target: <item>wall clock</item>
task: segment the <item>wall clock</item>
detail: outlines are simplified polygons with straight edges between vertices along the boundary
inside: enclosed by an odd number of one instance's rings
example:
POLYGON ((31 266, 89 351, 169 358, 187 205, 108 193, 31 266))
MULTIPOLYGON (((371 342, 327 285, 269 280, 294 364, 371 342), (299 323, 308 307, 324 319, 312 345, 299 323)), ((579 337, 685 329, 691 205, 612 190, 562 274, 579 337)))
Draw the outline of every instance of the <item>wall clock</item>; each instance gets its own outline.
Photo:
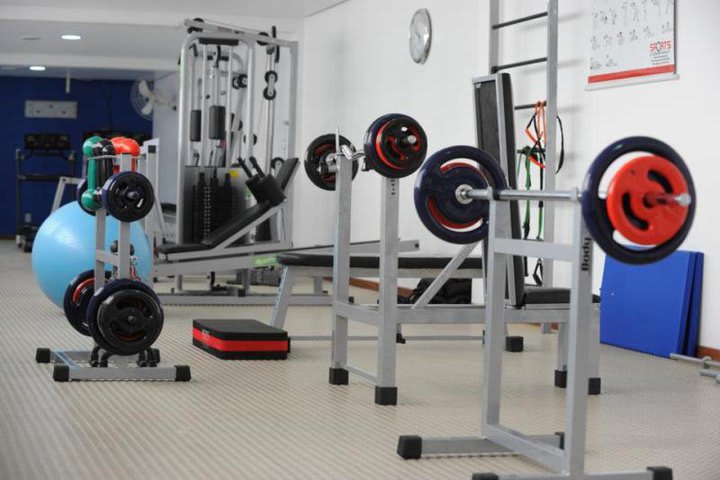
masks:
POLYGON ((430 51, 432 36, 432 29, 430 15, 428 9, 420 9, 415 12, 412 18, 410 25, 409 45, 411 57, 416 63, 421 64, 425 63, 430 51))

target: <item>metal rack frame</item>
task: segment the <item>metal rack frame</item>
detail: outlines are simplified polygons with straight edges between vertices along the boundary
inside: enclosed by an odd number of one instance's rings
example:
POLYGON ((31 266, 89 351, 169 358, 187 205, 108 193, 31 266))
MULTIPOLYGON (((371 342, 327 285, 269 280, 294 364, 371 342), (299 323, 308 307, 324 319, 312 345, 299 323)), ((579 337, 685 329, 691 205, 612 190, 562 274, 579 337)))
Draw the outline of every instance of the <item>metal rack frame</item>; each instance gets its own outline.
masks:
MULTIPOLYGON (((78 351, 54 350, 39 348, 36 353, 36 362, 41 363, 54 363, 53 376, 54 381, 80 381, 84 380, 125 381, 186 381, 190 380, 190 367, 181 365, 165 366, 159 364, 159 350, 151 349, 154 358, 149 360, 152 365, 141 366, 148 360, 144 352, 131 356, 121 356, 109 354, 95 344, 91 351, 78 351)), ((131 223, 118 221, 118 243, 117 254, 105 250, 107 212, 102 206, 95 213, 95 236, 94 291, 98 293, 105 284, 105 264, 111 265, 116 272, 115 278, 131 278, 131 223)), ((131 171, 133 158, 128 153, 117 156, 120 160, 120 171, 131 171)))
POLYGON ((489 189, 468 191, 467 198, 476 198, 488 201, 490 223, 486 255, 487 275, 486 335, 483 368, 481 435, 467 437, 423 437, 412 435, 399 437, 398 454, 406 459, 419 458, 429 455, 474 454, 482 455, 503 453, 521 455, 555 473, 518 476, 487 473, 473 475, 473 480, 665 480, 673 477, 667 475, 670 470, 664 467, 652 467, 640 472, 589 474, 585 472, 585 457, 588 408, 587 387, 593 367, 586 354, 594 341, 592 294, 592 263, 594 243, 584 224, 577 190, 565 192, 545 192, 502 191, 495 193, 489 189), (514 255, 535 256, 571 263, 571 298, 567 340, 569 369, 565 413, 565 432, 550 435, 532 436, 523 434, 501 424, 503 340, 506 325, 505 290, 508 260, 514 255), (569 202, 573 204, 572 222, 573 226, 572 242, 567 244, 512 239, 510 225, 510 201, 519 199, 569 202))
MULTIPOLYGON (((396 371, 397 335, 402 324, 483 324, 486 318, 486 307, 482 305, 429 305, 429 302, 450 277, 455 276, 458 267, 476 248, 478 243, 462 246, 414 305, 397 305, 397 289, 399 276, 398 257, 403 243, 399 239, 399 199, 400 179, 382 178, 379 267, 379 301, 377 305, 356 304, 350 301, 349 290, 350 278, 352 187, 352 159, 347 157, 344 152, 337 152, 336 195, 337 206, 333 271, 333 310, 330 383, 336 385, 347 385, 350 372, 375 384, 375 403, 381 405, 397 405, 396 371), (374 326, 378 328, 377 341, 377 372, 373 373, 352 365, 348 359, 350 337, 348 330, 350 320, 374 326)), ((543 305, 538 308, 514 308, 510 304, 505 312, 508 323, 556 322, 562 325, 570 321, 572 310, 566 305, 543 305)), ((585 350, 591 370, 597 378, 599 349, 599 332, 585 350)), ((568 365, 566 335, 558 335, 558 364, 564 369, 568 365)), ((591 307, 592 331, 598 332, 598 311, 591 307)), ((504 296, 501 305, 505 310, 504 296)))

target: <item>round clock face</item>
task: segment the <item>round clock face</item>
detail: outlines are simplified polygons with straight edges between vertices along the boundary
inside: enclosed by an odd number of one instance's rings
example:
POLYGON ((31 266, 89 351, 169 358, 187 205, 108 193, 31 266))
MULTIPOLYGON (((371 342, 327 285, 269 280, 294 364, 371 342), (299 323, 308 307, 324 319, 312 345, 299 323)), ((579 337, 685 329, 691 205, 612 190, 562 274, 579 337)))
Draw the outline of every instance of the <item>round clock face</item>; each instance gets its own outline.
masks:
POLYGON ((429 54, 432 34, 430 15, 428 9, 420 9, 415 12, 411 21, 410 27, 409 44, 411 57, 416 63, 421 64, 425 62, 429 54))

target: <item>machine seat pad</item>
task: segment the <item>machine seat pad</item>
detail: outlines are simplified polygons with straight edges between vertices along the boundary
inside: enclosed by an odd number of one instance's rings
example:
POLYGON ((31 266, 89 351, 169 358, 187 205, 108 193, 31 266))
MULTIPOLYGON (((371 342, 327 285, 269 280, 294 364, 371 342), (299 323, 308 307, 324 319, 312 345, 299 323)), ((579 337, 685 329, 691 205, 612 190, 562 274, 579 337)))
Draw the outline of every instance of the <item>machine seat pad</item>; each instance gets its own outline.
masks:
MULTIPOLYGON (((322 267, 333 267, 333 255, 323 254, 286 253, 278 255, 277 260, 280 265, 289 266, 322 267)), ((412 256, 398 257, 399 269, 442 269, 451 261, 452 257, 434 257, 412 256)), ((350 268, 358 268, 379 269, 380 260, 378 256, 350 256, 350 268)), ((482 258, 478 257, 469 257, 461 264, 460 269, 482 269, 482 258)))
MULTIPOLYGON (((550 288, 529 286, 525 286, 524 291, 523 305, 563 304, 570 304, 570 289, 564 288, 550 288)), ((593 295, 593 303, 600 303, 600 297, 596 295, 593 295)))

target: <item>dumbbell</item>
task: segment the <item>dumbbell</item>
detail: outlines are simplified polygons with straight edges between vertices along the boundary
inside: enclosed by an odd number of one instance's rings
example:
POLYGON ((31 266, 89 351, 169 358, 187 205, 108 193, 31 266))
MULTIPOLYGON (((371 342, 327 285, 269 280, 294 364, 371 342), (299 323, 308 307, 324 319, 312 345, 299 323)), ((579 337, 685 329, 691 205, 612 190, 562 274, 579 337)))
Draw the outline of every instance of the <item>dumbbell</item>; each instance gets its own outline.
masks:
POLYGON ((353 161, 352 176, 354 180, 359 168, 359 160, 364 157, 366 170, 371 169, 386 177, 393 178, 401 178, 412 174, 421 166, 427 152, 427 138, 424 131, 418 122, 408 115, 392 113, 384 115, 375 120, 366 131, 363 140, 363 152, 359 154, 348 139, 341 135, 327 134, 316 138, 308 147, 305 154, 304 166, 308 176, 313 183, 324 190, 334 190, 337 170, 337 154, 342 153, 344 157, 349 158, 353 161))
POLYGON ((657 261, 671 254, 681 245, 691 228, 696 206, 696 197, 693 180, 684 161, 669 145, 649 137, 630 137, 612 143, 599 154, 586 174, 583 190, 559 191, 554 192, 511 190, 497 160, 482 150, 468 146, 449 147, 434 154, 424 164, 416 180, 414 196, 416 209, 423 224, 437 237, 451 243, 468 244, 483 240, 489 232, 489 197, 502 201, 545 200, 581 202, 584 223, 593 238, 608 255, 624 263, 643 264, 657 261), (601 191, 601 185, 607 185, 607 189, 601 191))
POLYGON ((110 215, 124 222, 133 222, 144 218, 152 209, 154 202, 154 190, 151 183, 145 176, 133 171, 114 173, 114 156, 120 154, 127 154, 137 157, 140 153, 140 147, 135 140, 122 137, 116 137, 111 140, 107 140, 100 137, 91 137, 83 143, 83 154, 88 157, 88 170, 87 177, 77 187, 77 200, 79 205, 86 212, 94 216, 96 210, 102 207, 106 208, 110 215))

